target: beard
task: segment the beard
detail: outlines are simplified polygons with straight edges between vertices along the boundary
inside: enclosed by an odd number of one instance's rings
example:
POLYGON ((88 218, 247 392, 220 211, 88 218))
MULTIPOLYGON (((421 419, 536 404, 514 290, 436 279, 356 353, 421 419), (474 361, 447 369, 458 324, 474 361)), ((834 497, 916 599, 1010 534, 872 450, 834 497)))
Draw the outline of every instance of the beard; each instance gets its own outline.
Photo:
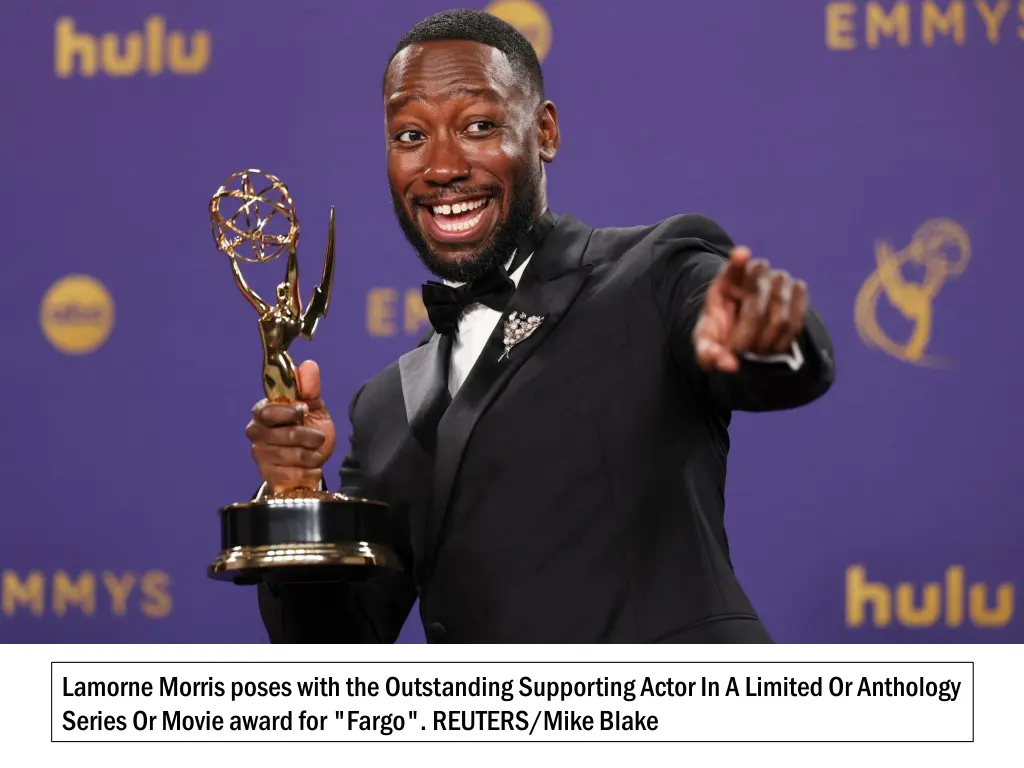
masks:
MULTIPOLYGON (((453 257, 441 255, 431 248, 415 220, 409 216, 405 204, 392 187, 391 193, 395 214, 401 229, 424 265, 434 276, 453 282, 471 282, 497 266, 507 264, 521 241, 531 229, 539 198, 539 174, 527 174, 514 178, 510 193, 508 213, 504 219, 498 221, 485 241, 453 257)), ((468 196, 487 196, 491 198, 489 204, 501 207, 504 200, 504 191, 499 185, 453 186, 444 188, 444 193, 468 196)), ((430 204, 430 197, 416 199, 415 205, 430 204)))

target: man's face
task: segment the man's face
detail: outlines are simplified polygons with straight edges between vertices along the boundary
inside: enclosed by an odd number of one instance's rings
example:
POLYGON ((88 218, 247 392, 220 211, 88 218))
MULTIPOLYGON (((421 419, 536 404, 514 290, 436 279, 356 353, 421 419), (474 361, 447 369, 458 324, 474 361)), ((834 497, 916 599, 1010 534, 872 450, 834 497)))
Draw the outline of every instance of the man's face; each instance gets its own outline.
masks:
POLYGON ((386 75, 384 96, 387 133, 387 164, 390 188, 399 224, 429 270, 440 277, 456 281, 470 281, 494 266, 506 262, 545 205, 541 160, 552 160, 557 142, 557 127, 553 105, 540 103, 538 95, 515 73, 504 54, 494 48, 469 41, 437 41, 409 46, 394 58, 386 75))

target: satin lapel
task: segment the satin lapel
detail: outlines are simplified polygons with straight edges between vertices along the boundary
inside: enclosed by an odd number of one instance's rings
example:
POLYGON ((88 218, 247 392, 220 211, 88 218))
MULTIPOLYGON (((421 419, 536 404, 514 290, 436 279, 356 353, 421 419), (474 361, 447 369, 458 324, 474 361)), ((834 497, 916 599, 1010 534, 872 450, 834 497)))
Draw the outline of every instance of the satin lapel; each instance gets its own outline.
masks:
POLYGON ((568 310, 592 270, 592 264, 582 265, 581 259, 593 230, 570 216, 563 216, 532 257, 520 285, 491 335, 478 360, 441 420, 437 433, 434 479, 434 501, 428 518, 425 542, 428 568, 432 566, 443 528, 452 491, 467 443, 479 419, 519 369, 551 333, 568 310), (531 335, 513 347, 508 357, 499 361, 504 351, 504 325, 512 311, 544 318, 531 335))
POLYGON ((400 357, 399 366, 403 395, 407 417, 412 434, 428 453, 433 454, 435 449, 437 426, 443 414, 450 404, 451 398, 448 389, 448 369, 452 346, 452 337, 433 334, 427 342, 400 357))

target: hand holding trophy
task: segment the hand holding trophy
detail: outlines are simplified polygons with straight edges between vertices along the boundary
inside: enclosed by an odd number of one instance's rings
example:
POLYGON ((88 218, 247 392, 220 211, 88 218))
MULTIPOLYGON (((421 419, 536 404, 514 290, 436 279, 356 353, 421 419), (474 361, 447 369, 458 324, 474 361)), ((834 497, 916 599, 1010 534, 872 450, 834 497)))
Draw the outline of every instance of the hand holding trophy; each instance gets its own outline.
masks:
MULTIPOLYGON (((296 337, 313 338, 318 321, 327 314, 333 277, 335 246, 335 213, 331 210, 326 256, 321 281, 304 312, 301 303, 297 254, 299 223, 289 191, 277 177, 255 169, 234 173, 211 199, 209 210, 217 248, 229 257, 237 286, 258 313, 263 352, 263 386, 268 402, 296 403, 299 396, 296 367, 287 350, 296 337), (276 303, 267 303, 246 281, 239 262, 268 263, 288 251, 285 279, 277 286, 276 303)), ((390 544, 388 508, 384 503, 323 491, 318 488, 295 487, 262 494, 255 500, 221 508, 221 553, 209 568, 209 577, 239 584, 324 581, 358 569, 400 567, 390 544)))

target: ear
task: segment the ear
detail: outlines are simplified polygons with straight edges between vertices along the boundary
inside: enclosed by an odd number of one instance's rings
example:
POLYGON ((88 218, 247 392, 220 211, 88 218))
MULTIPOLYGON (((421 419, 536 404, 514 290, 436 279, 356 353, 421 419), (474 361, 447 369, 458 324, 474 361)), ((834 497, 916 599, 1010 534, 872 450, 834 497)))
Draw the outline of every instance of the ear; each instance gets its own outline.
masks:
POLYGON ((542 162, 552 163, 560 145, 560 133, 558 123, 557 109, 551 101, 543 101, 540 106, 538 112, 539 152, 542 162))

